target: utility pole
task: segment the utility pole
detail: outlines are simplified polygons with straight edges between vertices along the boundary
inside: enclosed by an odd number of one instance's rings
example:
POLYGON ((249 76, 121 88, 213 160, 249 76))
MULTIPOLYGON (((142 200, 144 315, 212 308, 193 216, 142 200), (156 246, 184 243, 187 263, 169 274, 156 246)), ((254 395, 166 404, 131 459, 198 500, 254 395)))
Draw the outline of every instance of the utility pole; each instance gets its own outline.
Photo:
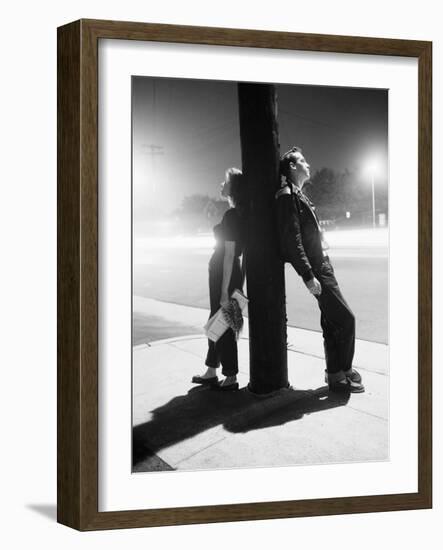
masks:
POLYGON ((145 154, 150 155, 151 161, 152 162, 151 167, 152 179, 151 192, 155 195, 157 188, 157 184, 156 179, 157 175, 156 164, 156 158, 160 155, 164 155, 164 147, 160 145, 152 144, 142 144, 142 148, 145 154))
POLYGON ((245 253, 249 319, 250 377, 249 388, 253 393, 265 394, 288 386, 287 359, 287 343, 284 265, 279 256, 275 214, 275 193, 279 187, 279 152, 278 129, 276 118, 277 110, 276 91, 274 86, 266 84, 239 83, 238 88, 241 146, 243 172, 248 185, 250 201, 247 229, 245 253))
MULTIPOLYGON (((164 155, 164 146, 153 143, 149 144, 143 143, 142 147, 145 153, 151 157, 151 168, 152 182, 150 192, 155 195, 157 188, 157 166, 156 159, 160 156, 164 155)), ((152 134, 155 140, 157 136, 157 119, 158 115, 157 110, 157 79, 152 79, 152 106, 151 110, 152 128, 152 134)))

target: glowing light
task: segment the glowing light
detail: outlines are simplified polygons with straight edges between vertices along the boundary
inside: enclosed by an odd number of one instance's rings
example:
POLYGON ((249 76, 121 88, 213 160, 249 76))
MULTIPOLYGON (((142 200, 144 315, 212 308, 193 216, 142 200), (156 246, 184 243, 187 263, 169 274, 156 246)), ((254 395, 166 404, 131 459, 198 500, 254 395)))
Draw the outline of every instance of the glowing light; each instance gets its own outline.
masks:
POLYGON ((379 158, 377 157, 370 157, 366 162, 364 166, 364 172, 369 175, 373 177, 380 175, 382 170, 382 164, 379 158))
POLYGON ((148 249, 155 249, 159 250, 170 249, 202 249, 209 250, 215 246, 215 240, 212 234, 206 233, 208 234, 201 234, 194 236, 181 236, 159 237, 150 237, 137 239, 137 247, 148 249))
POLYGON ((389 234, 387 228, 377 228, 375 231, 371 229, 356 229, 331 231, 325 232, 325 237, 332 250, 336 249, 353 248, 357 250, 380 248, 387 248, 389 243, 389 234))

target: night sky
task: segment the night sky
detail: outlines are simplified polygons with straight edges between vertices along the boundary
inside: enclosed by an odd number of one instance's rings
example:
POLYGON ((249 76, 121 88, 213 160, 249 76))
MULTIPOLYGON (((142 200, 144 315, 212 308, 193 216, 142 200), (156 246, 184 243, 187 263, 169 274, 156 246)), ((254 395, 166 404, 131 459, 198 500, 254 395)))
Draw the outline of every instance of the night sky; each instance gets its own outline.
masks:
MULTIPOLYGON (((225 169, 231 166, 241 167, 241 159, 236 82, 133 77, 133 196, 135 221, 145 218, 152 212, 168 214, 179 206, 184 196, 197 193, 217 197, 220 183, 224 178, 225 169)), ((360 177, 355 184, 361 184, 365 180, 364 167, 370 158, 377 157, 380 167, 377 176, 379 185, 387 185, 388 111, 388 90, 328 87, 324 86, 277 85, 279 135, 282 154, 293 145, 301 146, 313 172, 323 167, 339 171, 347 169, 354 170, 360 177)))

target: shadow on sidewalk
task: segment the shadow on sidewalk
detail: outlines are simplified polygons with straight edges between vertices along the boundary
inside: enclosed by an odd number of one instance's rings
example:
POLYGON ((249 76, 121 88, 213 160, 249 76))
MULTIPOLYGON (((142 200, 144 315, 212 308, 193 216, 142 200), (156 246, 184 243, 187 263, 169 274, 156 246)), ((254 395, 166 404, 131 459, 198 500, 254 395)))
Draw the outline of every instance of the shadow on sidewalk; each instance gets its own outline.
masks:
POLYGON ((185 395, 175 397, 164 405, 152 411, 153 417, 150 421, 133 428, 133 465, 134 466, 161 450, 219 425, 232 433, 245 433, 249 431, 276 426, 300 419, 306 414, 319 412, 346 405, 349 400, 349 394, 339 394, 329 393, 327 386, 313 390, 305 390, 287 389, 268 397, 258 397, 248 392, 245 388, 236 392, 219 392, 203 387, 193 388, 185 395))

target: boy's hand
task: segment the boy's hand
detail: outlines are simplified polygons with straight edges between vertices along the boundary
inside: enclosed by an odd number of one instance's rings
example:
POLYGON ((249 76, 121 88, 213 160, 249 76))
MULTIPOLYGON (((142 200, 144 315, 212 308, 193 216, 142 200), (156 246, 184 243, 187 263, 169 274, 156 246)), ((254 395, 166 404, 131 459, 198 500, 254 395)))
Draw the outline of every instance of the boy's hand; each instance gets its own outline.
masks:
POLYGON ((313 278, 305 282, 306 287, 307 287, 311 294, 315 296, 319 296, 321 294, 322 290, 321 285, 317 278, 313 277, 313 278))

